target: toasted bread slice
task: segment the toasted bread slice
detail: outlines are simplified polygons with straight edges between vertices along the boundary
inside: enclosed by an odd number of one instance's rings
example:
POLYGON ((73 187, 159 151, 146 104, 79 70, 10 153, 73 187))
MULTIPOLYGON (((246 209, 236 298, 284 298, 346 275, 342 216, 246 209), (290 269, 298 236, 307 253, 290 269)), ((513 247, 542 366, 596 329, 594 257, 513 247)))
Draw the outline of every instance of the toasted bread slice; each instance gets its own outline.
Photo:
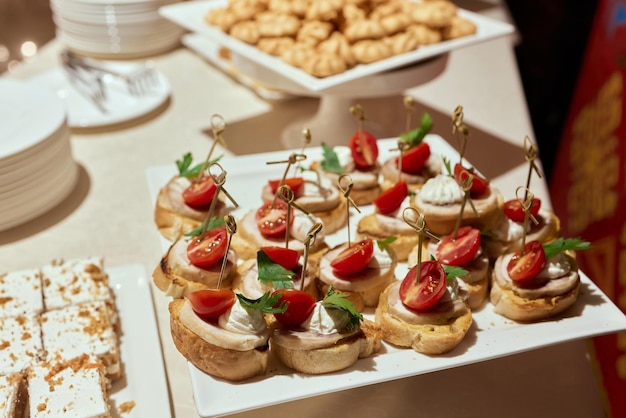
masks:
POLYGON ((241 381, 266 373, 269 356, 269 348, 268 344, 249 350, 238 350, 220 347, 203 339, 183 324, 180 319, 181 310, 186 301, 182 299, 175 299, 169 303, 171 336, 176 347, 181 354, 197 368, 210 375, 232 381, 241 381))
POLYGON ((409 323, 389 312, 389 300, 393 292, 398 293, 399 282, 391 284, 381 295, 379 303, 375 313, 375 319, 382 329, 383 340, 401 347, 409 347, 422 354, 442 354, 448 352, 454 348, 462 341, 473 322, 471 310, 465 304, 459 315, 455 315, 443 323, 439 324, 417 324, 409 323))

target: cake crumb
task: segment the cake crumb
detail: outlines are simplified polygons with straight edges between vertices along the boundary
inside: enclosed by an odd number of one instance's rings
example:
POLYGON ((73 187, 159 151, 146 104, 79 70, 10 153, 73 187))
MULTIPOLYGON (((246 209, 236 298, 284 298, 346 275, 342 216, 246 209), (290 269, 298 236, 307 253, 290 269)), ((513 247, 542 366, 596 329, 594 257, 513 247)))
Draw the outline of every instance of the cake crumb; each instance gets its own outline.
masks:
POLYGON ((136 404, 135 401, 128 401, 121 404, 120 404, 118 409, 120 413, 128 413, 132 411, 136 404))

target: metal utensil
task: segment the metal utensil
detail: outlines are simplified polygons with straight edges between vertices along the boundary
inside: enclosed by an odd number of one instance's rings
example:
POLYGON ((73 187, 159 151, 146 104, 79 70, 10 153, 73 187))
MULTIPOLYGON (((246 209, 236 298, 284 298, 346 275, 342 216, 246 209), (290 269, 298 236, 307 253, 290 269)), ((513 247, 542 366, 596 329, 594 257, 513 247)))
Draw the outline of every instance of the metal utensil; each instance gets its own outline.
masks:
POLYGON ((63 58, 75 66, 99 73, 102 76, 112 76, 121 80, 126 84, 128 91, 131 95, 139 96, 148 93, 152 87, 158 86, 159 80, 152 61, 147 61, 136 69, 128 73, 121 72, 109 67, 95 59, 79 56, 70 51, 62 51, 63 58))

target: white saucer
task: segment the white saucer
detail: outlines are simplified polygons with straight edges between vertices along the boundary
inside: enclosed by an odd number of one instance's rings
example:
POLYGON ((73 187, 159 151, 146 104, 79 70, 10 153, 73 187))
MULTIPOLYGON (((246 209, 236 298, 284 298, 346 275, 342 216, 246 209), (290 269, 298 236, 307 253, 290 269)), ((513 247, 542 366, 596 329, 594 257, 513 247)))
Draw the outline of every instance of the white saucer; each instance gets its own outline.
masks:
MULTIPOLYGON (((73 128, 91 128, 104 127, 134 120, 155 110, 165 103, 171 93, 169 83, 163 74, 157 71, 157 82, 144 95, 131 95, 122 81, 113 77, 107 77, 103 79, 105 85, 107 97, 103 105, 107 112, 100 111, 97 106, 72 86, 63 69, 58 67, 32 77, 31 81, 36 84, 46 86, 56 92, 57 96, 62 100, 67 110, 69 126, 73 128)), ((132 63, 114 62, 106 62, 110 67, 120 71, 130 72, 137 65, 132 63)))

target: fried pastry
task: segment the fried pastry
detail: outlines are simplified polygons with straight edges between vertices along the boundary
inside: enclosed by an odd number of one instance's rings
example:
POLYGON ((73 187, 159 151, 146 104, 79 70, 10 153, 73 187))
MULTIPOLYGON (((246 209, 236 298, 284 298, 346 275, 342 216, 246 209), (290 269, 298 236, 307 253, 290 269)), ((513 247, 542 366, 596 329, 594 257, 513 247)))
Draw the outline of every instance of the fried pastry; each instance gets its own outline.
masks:
POLYGON ((316 77, 326 77, 344 72, 346 69, 346 63, 341 57, 332 53, 317 52, 304 62, 301 68, 308 73, 316 77))
POLYGON ((352 51, 357 61, 363 64, 367 64, 390 57, 393 53, 391 47, 387 43, 382 40, 362 40, 356 43, 352 47, 352 51))
POLYGON ((454 39, 470 35, 476 33, 477 29, 475 24, 468 19, 457 16, 452 18, 452 19, 450 24, 442 29, 442 36, 444 40, 454 39))

